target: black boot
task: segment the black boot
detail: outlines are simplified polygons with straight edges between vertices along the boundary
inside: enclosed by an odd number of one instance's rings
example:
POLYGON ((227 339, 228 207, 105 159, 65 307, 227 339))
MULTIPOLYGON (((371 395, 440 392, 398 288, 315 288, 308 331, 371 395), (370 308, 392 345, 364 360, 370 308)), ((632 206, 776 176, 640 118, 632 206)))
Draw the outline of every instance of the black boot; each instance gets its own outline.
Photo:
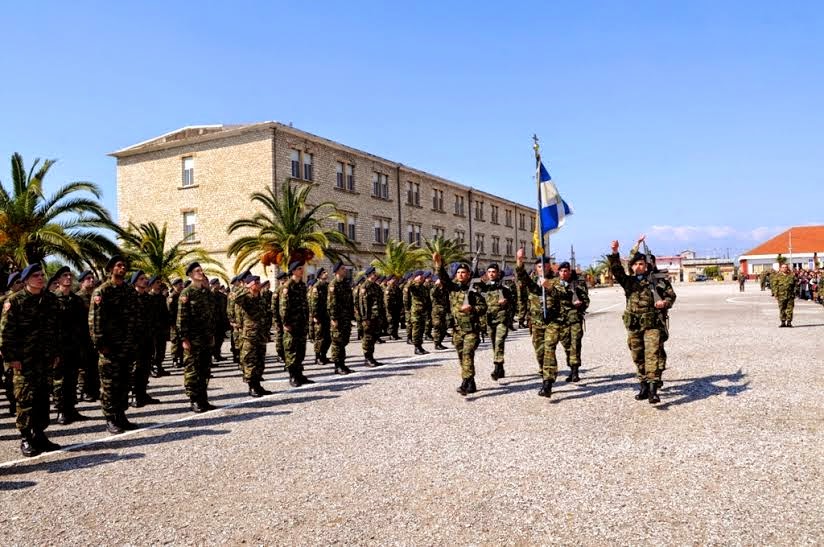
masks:
POLYGON ((117 422, 123 430, 127 431, 134 430, 138 429, 139 426, 129 421, 124 412, 120 412, 117 416, 117 422))
POLYGON ((295 387, 300 387, 301 383, 299 374, 291 366, 286 370, 288 370, 289 376, 289 382, 290 386, 295 387))
POLYGON ((469 394, 476 393, 477 389, 474 376, 473 376, 468 379, 468 380, 466 388, 466 393, 469 394))
POLYGON ((346 375, 351 373, 352 371, 345 365, 343 360, 339 360, 339 361, 335 363, 335 373, 341 375, 346 375))
POLYGON ((786 323, 786 327, 789 328, 793 328, 793 326, 790 320, 786 323))
POLYGON ((32 441, 35 447, 42 452, 50 452, 60 450, 61 446, 58 444, 53 442, 48 439, 43 431, 36 431, 33 436, 32 441))
POLYGON ((660 402, 660 398, 657 392, 659 386, 659 382, 653 381, 652 382, 648 382, 649 386, 649 395, 648 402, 651 404, 655 404, 660 402))
POLYGON ((307 384, 314 384, 315 382, 304 375, 302 365, 301 368, 298 373, 299 378, 300 382, 302 385, 307 384))
POLYGON ((200 400, 196 398, 192 398, 190 407, 193 412, 197 413, 201 413, 206 412, 206 407, 205 409, 202 405, 200 400))
POLYGON ((571 378, 571 382, 576 382, 580 381, 579 370, 580 366, 574 366, 576 367, 572 367, 571 378))
POLYGON ((119 434, 124 432, 124 429, 120 426, 115 418, 111 417, 107 417, 106 424, 106 431, 111 434, 119 434))
POLYGON ((68 414, 61 410, 57 412, 56 423, 60 425, 68 425, 72 423, 72 419, 68 414))
POLYGON ((439 350, 444 350, 448 349, 447 347, 443 345, 441 341, 435 342, 434 349, 439 350))
POLYGON ((551 398, 551 393, 553 382, 552 380, 543 380, 542 387, 537 395, 544 397, 551 398))
POLYGON ((383 366, 383 363, 379 362, 375 359, 373 354, 369 354, 366 358, 368 365, 369 366, 373 368, 376 367, 383 366))
POLYGON ((494 363, 494 369, 490 376, 491 376, 492 380, 496 381, 500 378, 504 377, 502 373, 503 371, 503 364, 501 363, 494 363))
POLYGON ((21 452, 24 457, 32 457, 36 456, 40 454, 40 450, 37 448, 32 436, 29 431, 22 431, 21 434, 22 437, 20 446, 21 452))
POLYGON ((779 328, 783 328, 787 326, 786 325, 785 321, 782 320, 780 325, 779 328))
POLYGON ((643 379, 640 383, 640 388, 639 392, 633 397, 637 400, 648 400, 650 393, 650 387, 648 382, 643 379))
POLYGON ((461 385, 455 390, 461 395, 466 397, 469 380, 469 379, 463 379, 461 385))
POLYGON ((410 334, 407 336, 406 343, 411 345, 413 344, 411 334, 410 334))
POLYGON ((417 355, 425 355, 429 353, 429 352, 422 347, 422 345, 416 345, 414 350, 414 354, 417 355))

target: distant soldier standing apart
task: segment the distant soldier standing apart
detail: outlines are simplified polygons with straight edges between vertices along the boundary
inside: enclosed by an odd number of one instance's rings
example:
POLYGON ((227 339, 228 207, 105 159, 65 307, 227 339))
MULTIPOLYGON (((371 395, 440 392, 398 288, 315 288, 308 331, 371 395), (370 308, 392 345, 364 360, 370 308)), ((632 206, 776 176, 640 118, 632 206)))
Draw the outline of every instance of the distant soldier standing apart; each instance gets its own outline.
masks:
POLYGON ((329 282, 328 281, 328 273, 323 267, 317 271, 317 280, 311 289, 311 297, 312 309, 310 309, 310 314, 314 323, 315 329, 314 351, 316 365, 328 364, 329 360, 326 355, 331 345, 330 322, 327 303, 329 282))
POLYGON ((82 299, 72 292, 73 276, 68 266, 62 266, 52 277, 58 281, 58 289, 55 293, 58 312, 57 323, 60 327, 58 353, 60 357, 59 364, 54 368, 53 399, 57 414, 56 421, 60 426, 87 419, 76 411, 77 395, 76 386, 79 371, 87 357, 84 353, 89 350, 90 340, 88 325, 88 311, 82 299))
POLYGON ((780 266, 779 272, 770 277, 772 295, 776 298, 779 306, 780 323, 779 327, 793 327, 792 323, 794 310, 794 303, 797 287, 797 280, 794 274, 791 272, 788 264, 785 263, 780 266))
POLYGON ((240 358, 244 381, 248 384, 249 396, 260 397, 272 393, 261 386, 261 380, 263 376, 266 345, 268 338, 268 310, 266 302, 261 294, 260 277, 249 274, 243 281, 247 290, 239 295, 234 303, 241 336, 240 358))
POLYGON ((41 265, 36 263, 25 268, 20 276, 26 287, 13 294, 4 302, 0 327, 0 349, 7 364, 14 374, 14 390, 16 401, 16 425, 21 437, 21 454, 26 457, 31 457, 43 452, 58 450, 60 446, 48 440, 44 432, 50 422, 49 399, 52 387, 52 372, 59 362, 56 345, 58 337, 57 306, 55 296, 45 289, 46 281, 41 265))
POLYGON ((134 337, 136 322, 136 293, 125 281, 127 266, 126 258, 116 254, 108 261, 105 270, 111 277, 94 291, 89 314, 89 327, 94 345, 99 355, 98 367, 101 386, 101 407, 107 423, 106 428, 109 433, 116 434, 138 427, 126 418, 130 385, 131 368, 136 356, 136 350, 134 337))
POLYGON ((634 397, 638 400, 648 400, 650 404, 661 402, 657 392, 661 384, 662 367, 659 362, 664 343, 668 337, 668 328, 666 322, 666 312, 675 302, 676 296, 672 286, 661 281, 651 285, 647 270, 647 257, 642 253, 635 253, 630 259, 630 266, 633 275, 627 275, 621 263, 618 252, 619 246, 618 240, 611 243, 612 254, 608 255, 612 277, 623 287, 626 298, 626 308, 623 318, 628 335, 628 345, 635 365, 640 386, 639 393, 634 397))
POLYGON ((214 323, 215 319, 214 300, 208 286, 208 281, 199 263, 193 262, 187 267, 186 274, 191 278, 191 284, 183 290, 180 296, 177 320, 177 328, 183 350, 184 374, 184 385, 186 393, 191 402, 191 409, 196 414, 217 408, 208 402, 207 391, 211 367, 211 354, 214 341, 214 323))
POLYGON ((487 312, 486 302, 482 295, 470 289, 471 271, 469 264, 459 263, 455 275, 456 281, 451 280, 443 264, 440 253, 433 253, 433 265, 438 272, 437 274, 449 296, 450 304, 455 323, 453 331, 453 342, 460 361, 462 382, 456 391, 463 396, 473 393, 477 390, 474 378, 475 374, 474 361, 475 352, 480 342, 480 317, 487 312))
POLYGON ((294 387, 314 383, 303 374, 303 362, 305 358, 309 315, 306 285, 303 281, 304 269, 304 263, 300 261, 294 261, 289 264, 288 272, 290 277, 280 289, 279 306, 279 312, 283 330, 283 342, 285 367, 290 379, 290 385, 294 387))
POLYGON ((345 364, 346 350, 351 334, 351 324, 354 314, 354 307, 351 286, 349 282, 342 262, 337 262, 332 270, 334 277, 328 288, 327 309, 330 320, 331 336, 332 343, 331 348, 331 355, 336 374, 348 374, 352 372, 345 364))
POLYGON ((374 350, 376 342, 382 330, 386 315, 384 307, 383 292, 376 282, 377 274, 373 266, 368 266, 364 273, 364 281, 358 292, 358 300, 356 304, 360 313, 360 318, 363 330, 362 348, 367 367, 377 367, 383 365, 374 358, 374 350))
POLYGON ((487 327, 493 348, 493 359, 494 369, 491 376, 494 381, 505 377, 504 360, 505 343, 508 333, 512 313, 516 304, 515 298, 509 289, 502 284, 500 270, 497 263, 491 263, 487 269, 487 281, 481 287, 487 306, 487 327))

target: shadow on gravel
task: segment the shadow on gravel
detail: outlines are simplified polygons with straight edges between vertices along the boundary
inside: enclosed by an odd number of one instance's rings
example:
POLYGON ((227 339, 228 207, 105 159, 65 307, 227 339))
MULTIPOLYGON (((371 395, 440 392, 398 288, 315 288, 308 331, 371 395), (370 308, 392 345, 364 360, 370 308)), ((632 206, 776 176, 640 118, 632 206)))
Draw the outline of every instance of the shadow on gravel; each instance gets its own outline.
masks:
POLYGON ((824 323, 819 323, 821 324, 797 324, 793 325, 793 328, 801 328, 820 327, 824 327, 824 323))
POLYGON ((574 383, 565 383, 561 374, 559 374, 559 378, 556 384, 572 386, 572 390, 557 391, 553 390, 551 400, 557 402, 568 400, 580 399, 600 395, 617 391, 624 391, 628 389, 635 389, 637 386, 634 373, 624 373, 611 375, 593 376, 586 376, 586 369, 581 372, 581 381, 574 383), (626 383, 630 379, 634 381, 626 383))
POLYGON ((674 380, 669 386, 665 383, 660 393, 663 402, 655 407, 660 410, 667 410, 671 407, 694 402, 716 396, 724 395, 734 397, 749 389, 749 382, 745 382, 746 375, 739 369, 736 373, 724 375, 712 375, 704 377, 674 380), (733 385, 716 385, 721 382, 733 385))
POLYGON ((36 485, 37 483, 33 481, 20 481, 14 482, 0 481, 0 492, 5 491, 21 490, 27 488, 31 487, 36 485))
MULTIPOLYGON (((89 455, 81 455, 46 461, 40 460, 30 463, 16 465, 0 469, 0 476, 16 474, 22 474, 34 471, 45 471, 49 473, 55 473, 85 468, 89 468, 120 461, 137 459, 145 457, 144 453, 124 454, 108 452, 89 455)), ((16 490, 37 484, 29 480, 22 483, 8 483, 0 482, 0 490, 16 490), (12 486, 6 489, 6 485, 12 486)))

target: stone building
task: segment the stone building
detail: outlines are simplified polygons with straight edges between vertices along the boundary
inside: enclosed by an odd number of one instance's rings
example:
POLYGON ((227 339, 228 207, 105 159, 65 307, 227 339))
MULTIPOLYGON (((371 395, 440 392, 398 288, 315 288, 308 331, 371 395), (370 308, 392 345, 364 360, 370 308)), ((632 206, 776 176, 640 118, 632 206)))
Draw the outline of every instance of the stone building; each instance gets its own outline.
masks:
MULTIPOLYGON (((438 235, 463 241, 471 253, 479 249, 481 264, 493 261, 513 264, 517 247, 531 248, 535 209, 276 122, 243 125, 188 126, 112 153, 117 160, 118 216, 121 224, 148 222, 167 225, 170 242, 184 239, 209 251, 231 276, 234 271, 234 258, 225 256, 229 243, 243 233, 227 234, 227 226, 236 219, 253 215, 255 205, 250 202, 250 193, 272 187, 277 193, 284 181, 315 186, 309 196, 313 204, 331 200, 348 218, 336 226, 356 241, 358 250, 351 258, 358 269, 367 266, 376 255, 382 255, 389 238, 424 244, 424 239, 438 235)), ((328 261, 314 260, 308 271, 328 265, 328 261)))

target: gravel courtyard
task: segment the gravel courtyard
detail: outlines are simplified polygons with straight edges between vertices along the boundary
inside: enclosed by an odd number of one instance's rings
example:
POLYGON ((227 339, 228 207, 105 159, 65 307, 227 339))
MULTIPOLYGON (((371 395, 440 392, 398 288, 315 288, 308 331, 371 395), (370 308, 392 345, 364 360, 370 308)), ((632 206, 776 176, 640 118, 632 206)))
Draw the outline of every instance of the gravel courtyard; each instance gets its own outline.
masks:
POLYGON ((280 368, 268 366, 265 386, 275 394, 259 399, 249 399, 234 364, 221 363, 210 386, 211 401, 222 408, 199 416, 189 412, 180 371, 150 384, 149 393, 163 403, 129 411, 129 417, 144 429, 109 437, 97 403, 82 403, 78 410, 94 419, 62 427, 53 424, 46 433, 65 450, 22 461, 12 418, 0 406, 0 522, 3 545, 176 544, 588 544, 676 544, 811 545, 824 543, 824 374, 824 307, 797 301, 793 329, 779 329, 776 303, 753 283, 743 295, 733 284, 676 285, 678 299, 671 315, 668 368, 659 406, 633 400, 636 384, 620 317, 624 300, 619 288, 594 289, 584 342, 582 382, 568 385, 562 352, 560 377, 550 401, 536 395, 541 384, 527 331, 509 333, 505 380, 492 382, 490 344, 482 345, 476 358, 478 393, 464 398, 454 392, 461 378, 453 349, 416 357, 403 341, 377 346, 376 357, 388 366, 367 370, 355 341, 348 348, 356 375, 334 376, 330 367, 306 367, 316 385, 290 389, 280 368))

